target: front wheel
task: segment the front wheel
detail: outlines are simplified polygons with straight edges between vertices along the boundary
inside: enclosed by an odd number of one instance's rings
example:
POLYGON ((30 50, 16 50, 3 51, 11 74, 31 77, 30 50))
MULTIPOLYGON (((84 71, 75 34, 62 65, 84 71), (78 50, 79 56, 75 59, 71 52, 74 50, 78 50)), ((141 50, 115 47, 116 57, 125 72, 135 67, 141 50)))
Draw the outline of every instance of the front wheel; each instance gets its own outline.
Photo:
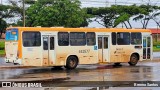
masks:
POLYGON ((138 62, 138 56, 134 54, 132 54, 130 58, 130 61, 128 62, 131 66, 135 66, 138 62))
POLYGON ((67 59, 66 65, 65 68, 68 69, 75 69, 77 66, 78 65, 78 61, 77 57, 73 56, 69 56, 67 59))

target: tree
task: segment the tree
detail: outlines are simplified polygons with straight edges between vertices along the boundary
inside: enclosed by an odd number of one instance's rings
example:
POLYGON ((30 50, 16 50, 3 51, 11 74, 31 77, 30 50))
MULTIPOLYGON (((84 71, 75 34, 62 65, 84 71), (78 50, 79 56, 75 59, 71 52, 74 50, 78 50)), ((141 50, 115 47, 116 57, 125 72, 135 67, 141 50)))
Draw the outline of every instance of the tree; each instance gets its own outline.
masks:
POLYGON ((101 25, 107 28, 109 27, 113 27, 114 18, 116 17, 116 13, 114 9, 113 11, 114 8, 111 9, 110 7, 104 7, 96 8, 90 7, 92 8, 86 8, 87 10, 87 14, 91 15, 92 17, 91 18, 95 19, 92 21, 95 21, 101 25))
POLYGON ((121 23, 125 24, 126 28, 131 28, 132 28, 131 23, 129 21, 132 16, 136 15, 139 11, 139 9, 134 5, 130 6, 114 5, 110 7, 93 8, 88 8, 88 13, 93 15, 95 16, 95 20, 93 20, 104 26, 107 28, 110 27, 115 27, 121 23), (97 21, 100 19, 101 22, 97 21), (127 25, 128 22, 129 27, 127 25))
POLYGON ((77 0, 50 0, 50 3, 46 2, 45 1, 45 0, 39 0, 29 7, 26 12, 26 25, 29 26, 36 26, 51 27, 56 26, 73 27, 78 27, 87 26, 88 24, 87 20, 87 16, 85 10, 81 9, 80 6, 80 2, 77 0))
POLYGON ((114 27, 115 27, 121 23, 123 23, 124 24, 126 28, 132 28, 132 24, 130 23, 131 17, 135 16, 135 15, 139 14, 140 10, 139 7, 135 6, 137 5, 125 6, 123 6, 119 5, 121 6, 116 6, 116 10, 118 15, 117 16, 119 17, 115 18, 114 27))
POLYGON ((5 20, 3 19, 8 18, 9 18, 13 17, 11 9, 11 6, 7 5, 0 5, 0 38, 3 32, 4 33, 5 33, 5 29, 7 26, 7 24, 5 20))
POLYGON ((160 25, 160 21, 157 19, 160 14, 160 7, 156 6, 146 5, 142 5, 138 6, 134 5, 129 6, 119 5, 114 5, 110 7, 96 8, 88 8, 88 12, 87 13, 94 15, 95 19, 94 21, 95 21, 102 25, 106 27, 106 28, 111 27, 113 28, 119 25, 120 24, 124 24, 126 28, 131 28, 133 27, 131 23, 130 24, 130 20, 139 21, 142 23, 142 28, 147 28, 148 23, 151 19, 155 21, 158 25, 160 25))
POLYGON ((4 20, 0 19, 0 38, 2 35, 2 33, 5 33, 5 30, 7 26, 7 24, 4 20))
POLYGON ((140 20, 142 24, 142 28, 146 29, 148 24, 150 20, 153 20, 157 23, 155 19, 155 16, 156 18, 159 14, 160 16, 160 11, 159 13, 160 8, 158 6, 154 6, 147 4, 149 5, 141 5, 138 7, 142 10, 141 11, 136 17, 135 16, 133 20, 138 21, 140 20))

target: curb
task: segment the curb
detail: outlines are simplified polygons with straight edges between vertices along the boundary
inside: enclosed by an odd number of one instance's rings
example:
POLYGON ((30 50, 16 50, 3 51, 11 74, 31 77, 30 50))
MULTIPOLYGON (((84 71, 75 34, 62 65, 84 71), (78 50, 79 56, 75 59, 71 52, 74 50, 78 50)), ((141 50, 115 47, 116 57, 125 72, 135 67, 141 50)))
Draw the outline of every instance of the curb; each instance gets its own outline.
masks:
POLYGON ((18 69, 27 68, 35 68, 37 66, 0 66, 0 69, 11 69, 20 68, 18 69))

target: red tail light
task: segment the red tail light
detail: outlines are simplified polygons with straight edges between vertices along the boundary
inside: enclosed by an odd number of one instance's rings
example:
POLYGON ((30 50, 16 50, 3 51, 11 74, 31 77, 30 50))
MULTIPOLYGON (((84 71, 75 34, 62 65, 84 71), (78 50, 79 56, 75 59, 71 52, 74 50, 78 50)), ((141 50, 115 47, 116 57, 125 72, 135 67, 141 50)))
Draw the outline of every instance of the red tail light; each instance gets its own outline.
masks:
POLYGON ((17 57, 19 57, 19 51, 17 51, 17 57))

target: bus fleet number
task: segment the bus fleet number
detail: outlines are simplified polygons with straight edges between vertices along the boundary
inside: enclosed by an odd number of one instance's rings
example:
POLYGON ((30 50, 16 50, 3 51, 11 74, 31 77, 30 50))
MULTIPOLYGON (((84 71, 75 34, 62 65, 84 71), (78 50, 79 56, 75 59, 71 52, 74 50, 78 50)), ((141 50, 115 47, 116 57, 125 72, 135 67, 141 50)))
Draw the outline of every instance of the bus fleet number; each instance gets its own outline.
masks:
POLYGON ((79 50, 79 53, 89 53, 90 51, 90 49, 87 49, 83 50, 79 50))

